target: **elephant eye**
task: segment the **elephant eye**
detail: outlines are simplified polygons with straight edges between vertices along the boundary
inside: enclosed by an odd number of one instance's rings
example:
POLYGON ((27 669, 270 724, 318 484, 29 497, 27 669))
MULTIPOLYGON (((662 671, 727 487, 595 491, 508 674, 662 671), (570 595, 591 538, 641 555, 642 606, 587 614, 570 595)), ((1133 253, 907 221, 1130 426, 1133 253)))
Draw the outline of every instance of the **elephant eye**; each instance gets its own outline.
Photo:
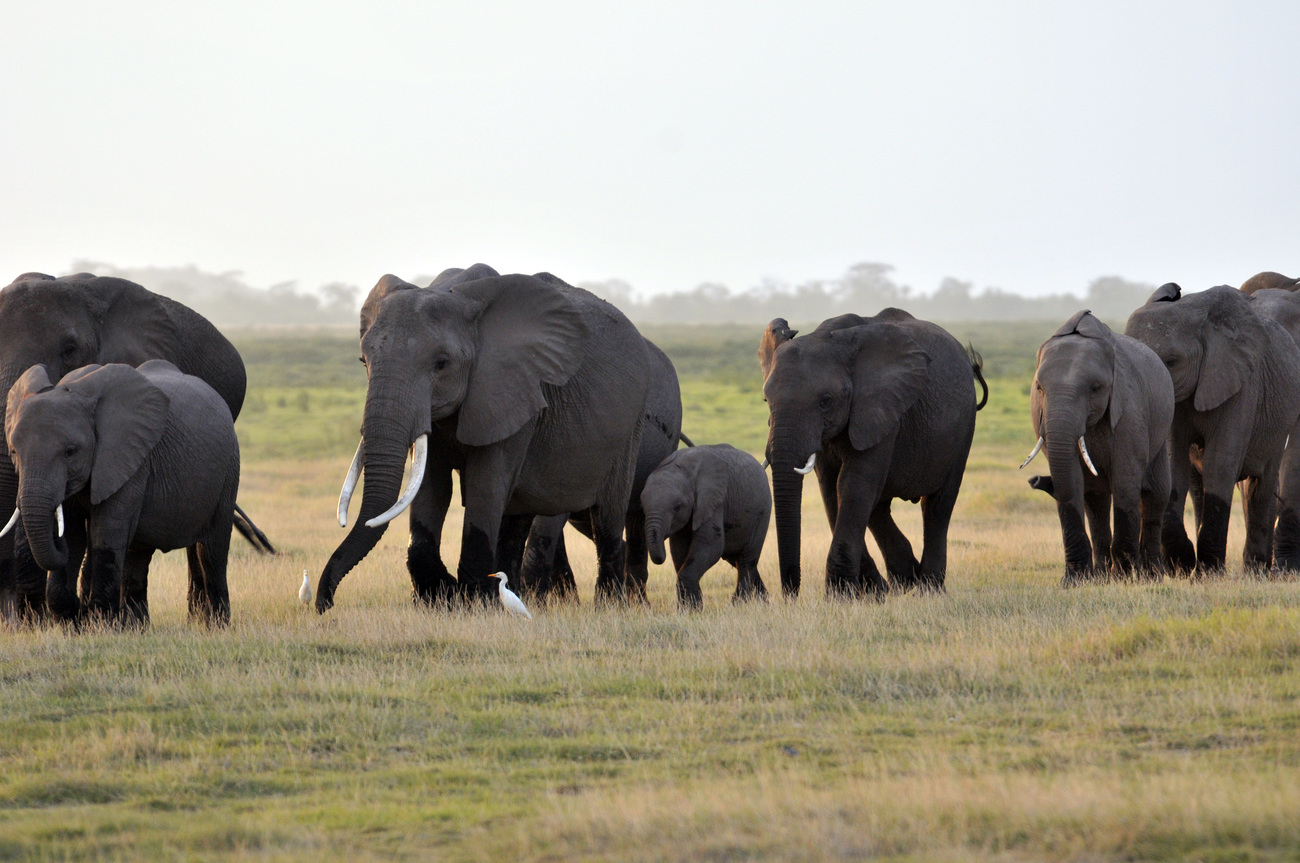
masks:
POLYGON ((828 394, 822 396, 819 402, 819 406, 822 410, 826 410, 831 406, 832 402, 832 397, 828 394))
POLYGON ((62 358, 70 358, 75 355, 77 351, 77 347, 75 343, 68 343, 63 347, 62 354, 62 358))
POLYGON ((433 366, 435 371, 440 371, 446 368, 448 364, 448 360, 444 357, 440 357, 435 361, 433 366))
POLYGON ((71 457, 76 454, 77 448, 75 445, 69 445, 65 450, 65 454, 67 457, 71 457))

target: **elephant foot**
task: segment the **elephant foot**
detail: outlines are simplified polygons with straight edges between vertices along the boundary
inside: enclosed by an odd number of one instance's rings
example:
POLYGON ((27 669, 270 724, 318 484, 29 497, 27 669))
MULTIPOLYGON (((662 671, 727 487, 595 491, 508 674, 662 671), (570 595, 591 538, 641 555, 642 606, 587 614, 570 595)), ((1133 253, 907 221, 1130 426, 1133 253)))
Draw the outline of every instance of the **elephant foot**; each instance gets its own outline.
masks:
POLYGON ((1061 579, 1060 586, 1067 589, 1081 586, 1090 583, 1094 580, 1094 574, 1090 568, 1067 568, 1065 573, 1061 579))

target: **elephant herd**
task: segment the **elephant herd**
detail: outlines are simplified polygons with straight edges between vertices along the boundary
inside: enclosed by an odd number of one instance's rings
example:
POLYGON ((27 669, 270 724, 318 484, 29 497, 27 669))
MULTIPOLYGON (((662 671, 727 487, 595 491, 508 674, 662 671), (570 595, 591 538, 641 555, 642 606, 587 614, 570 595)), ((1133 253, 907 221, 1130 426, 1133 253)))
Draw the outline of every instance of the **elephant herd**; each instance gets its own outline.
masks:
MULTIPOLYGON (((365 477, 357 519, 322 569, 314 596, 319 613, 332 607, 341 581, 374 547, 394 517, 409 511, 408 569, 418 603, 479 602, 495 597, 501 571, 537 602, 574 593, 562 526, 570 522, 596 544, 598 603, 644 600, 648 560, 674 559, 681 607, 701 605, 700 576, 720 559, 737 567, 736 599, 767 596, 757 564, 774 511, 782 592, 792 598, 800 589, 802 482, 814 472, 833 533, 825 567, 827 595, 856 597, 914 588, 944 590, 948 528, 973 437, 976 413, 988 401, 979 356, 939 327, 897 309, 831 318, 803 337, 778 318, 762 334, 758 353, 770 415, 765 464, 725 444, 695 447, 683 434, 680 390, 672 363, 614 306, 547 273, 504 275, 483 264, 444 271, 425 288, 385 275, 369 294, 360 312, 360 347, 368 378, 361 439, 339 497, 338 522, 347 527, 353 489, 365 477), (441 556, 442 536, 457 472, 464 517, 455 576, 441 556), (919 561, 890 513, 896 498, 922 505, 923 542, 919 561), (868 529, 881 550, 883 572, 865 546, 868 529)), ((0 455, 0 603, 7 616, 146 623, 148 565, 154 550, 188 549, 190 614, 213 624, 229 621, 226 558, 233 527, 263 552, 274 548, 237 503, 239 456, 234 429, 247 386, 242 359, 215 327, 191 309, 125 280, 81 274, 59 278, 28 272, 0 291, 0 380, 5 446, 0 455)), ((1223 567, 1232 487, 1241 481, 1247 521, 1246 566, 1300 569, 1300 461, 1290 446, 1300 411, 1300 293, 1296 281, 1261 273, 1237 290, 1224 286, 1184 297, 1175 284, 1161 287, 1118 335, 1086 311, 1075 315, 1039 348, 1031 417, 1051 472, 1029 482, 1056 498, 1064 542, 1067 584, 1108 571, 1212 570, 1223 567), (1190 491, 1197 516, 1196 544, 1186 536, 1181 512, 1190 491)))

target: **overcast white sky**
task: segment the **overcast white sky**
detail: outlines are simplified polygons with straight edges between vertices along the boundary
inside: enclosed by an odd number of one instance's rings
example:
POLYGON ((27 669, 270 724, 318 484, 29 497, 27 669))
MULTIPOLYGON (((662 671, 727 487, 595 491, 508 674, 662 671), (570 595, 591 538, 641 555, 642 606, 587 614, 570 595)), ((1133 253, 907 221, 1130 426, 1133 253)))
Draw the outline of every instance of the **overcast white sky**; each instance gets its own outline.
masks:
POLYGON ((859 260, 892 263, 900 280, 928 293, 947 275, 1025 294, 1081 290, 1099 274, 1197 288, 1240 281, 1264 268, 1300 275, 1300 2, 737 2, 333 3, 22 2, 2 0, 5 37, 0 60, 0 283, 25 270, 66 272, 74 259, 242 271, 250 284, 350 282, 368 289, 385 271, 408 277, 483 260, 504 271, 550 270, 571 282, 621 277, 643 293, 688 289, 706 280, 744 290, 766 276, 793 282, 835 276, 859 260))

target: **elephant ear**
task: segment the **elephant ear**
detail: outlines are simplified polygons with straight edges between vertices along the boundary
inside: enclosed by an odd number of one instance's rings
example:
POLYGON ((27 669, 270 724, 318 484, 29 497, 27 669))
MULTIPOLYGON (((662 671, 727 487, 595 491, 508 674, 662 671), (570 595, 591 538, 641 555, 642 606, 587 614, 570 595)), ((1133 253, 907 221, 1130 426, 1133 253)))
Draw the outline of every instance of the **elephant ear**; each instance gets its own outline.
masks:
POLYGON ((29 396, 51 389, 53 385, 49 378, 46 366, 42 364, 38 364, 31 367, 21 375, 11 388, 7 396, 4 434, 7 447, 7 440, 12 432, 12 427, 16 419, 20 403, 29 396))
POLYGON ((133 366, 152 358, 175 355, 177 348, 177 332, 181 325, 173 319, 167 300, 131 281, 112 277, 93 277, 82 282, 86 291, 106 305, 99 327, 100 344, 96 357, 107 363, 126 363, 133 366))
POLYGON ((86 373, 67 385, 70 390, 88 395, 96 400, 95 420, 96 442, 90 481, 91 503, 97 505, 117 491, 140 470, 146 459, 162 438, 169 416, 169 398, 136 369, 123 364, 109 364, 86 373))
POLYGON ((547 407, 543 385, 560 386, 568 382, 580 367, 589 331, 578 304, 569 296, 569 289, 522 274, 474 280, 453 291, 482 304, 477 319, 478 340, 476 356, 458 416, 457 439, 465 445, 484 446, 507 438, 547 407))
POLYGON ((727 484, 725 472, 715 466, 702 464, 696 475, 694 508, 692 518, 692 530, 697 531, 705 523, 714 517, 722 507, 726 496, 727 484))
POLYGON ((1163 285, 1154 292, 1147 300, 1147 304, 1162 302, 1177 302, 1181 297, 1181 289, 1178 284, 1170 282, 1163 285))
POLYGON ((360 317, 360 335, 363 339, 373 323, 383 300, 390 295, 399 291, 408 290, 420 290, 418 286, 407 282, 392 274, 384 274, 369 293, 361 308, 360 317))
MULTIPOLYGON (((1212 410, 1240 391, 1249 379, 1256 376, 1261 366, 1264 350, 1270 343, 1269 334, 1263 322, 1249 307, 1246 297, 1230 287, 1221 293, 1212 306, 1201 327, 1203 354, 1200 366, 1200 373, 1193 399, 1193 407, 1198 411, 1212 410)), ((1220 292, 1217 287, 1205 293, 1220 292)))
POLYGON ((790 328, 785 318, 778 318, 771 321, 767 327, 761 340, 758 354, 764 380, 770 375, 774 353, 779 346, 795 337, 798 331, 790 328))
POLYGON ((876 323, 855 328, 851 331, 857 343, 851 370, 853 390, 849 426, 849 440, 856 450, 866 450, 878 445, 897 428, 904 414, 917 400, 928 377, 928 368, 931 358, 905 330, 895 325, 876 323))

